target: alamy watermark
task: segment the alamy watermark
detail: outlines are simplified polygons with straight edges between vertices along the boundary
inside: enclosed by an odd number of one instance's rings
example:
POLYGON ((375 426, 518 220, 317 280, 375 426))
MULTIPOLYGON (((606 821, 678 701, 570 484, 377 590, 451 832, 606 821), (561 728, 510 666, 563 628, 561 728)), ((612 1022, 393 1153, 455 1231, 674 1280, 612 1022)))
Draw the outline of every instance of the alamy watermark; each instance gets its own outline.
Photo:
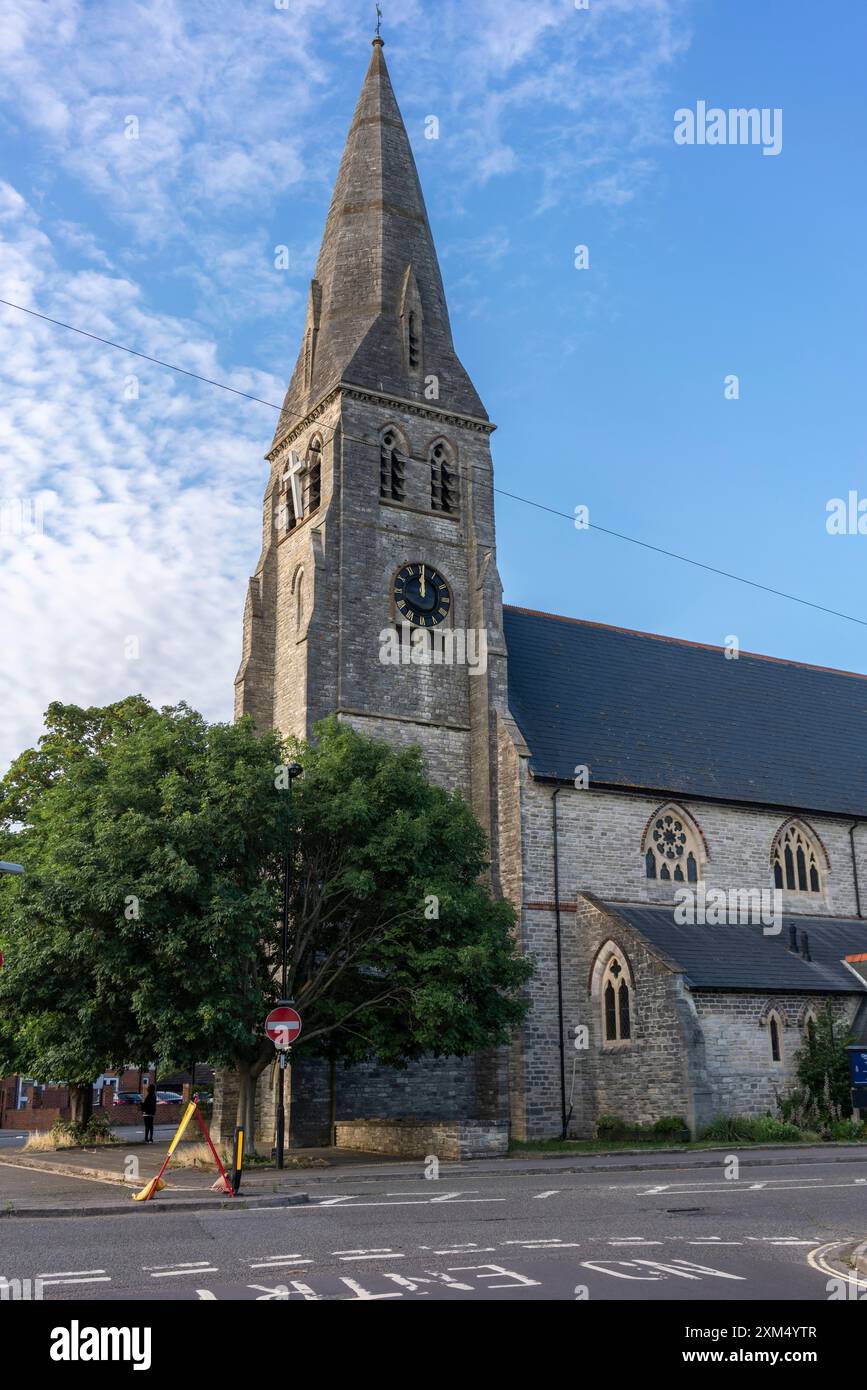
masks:
POLYGON ((867 535, 867 497, 861 498, 856 490, 850 490, 846 499, 840 498, 829 499, 826 504, 826 531, 831 535, 867 535))
POLYGON ((685 887, 675 890, 674 922, 679 925, 762 925, 764 935, 779 935, 782 929, 782 891, 776 888, 730 889, 706 889, 703 884, 695 888, 685 887))
POLYGON ((382 665, 403 666, 467 666, 471 675, 483 675, 487 669, 487 633, 485 629, 439 628, 431 629, 417 628, 402 623, 399 628, 391 627, 382 629, 379 635, 379 660, 382 665))
POLYGON ((38 1277, 32 1279, 9 1279, 0 1275, 0 1301, 42 1301, 44 1296, 43 1291, 43 1279, 38 1277))
POLYGON ((761 145, 763 156, 777 156, 783 148, 782 108, 729 108, 709 107, 704 100, 698 100, 694 111, 690 108, 681 108, 674 112, 674 142, 681 145, 761 145))
POLYGON ((6 535, 21 536, 32 534, 43 534, 44 526, 44 502, 42 497, 0 497, 0 536, 6 535))

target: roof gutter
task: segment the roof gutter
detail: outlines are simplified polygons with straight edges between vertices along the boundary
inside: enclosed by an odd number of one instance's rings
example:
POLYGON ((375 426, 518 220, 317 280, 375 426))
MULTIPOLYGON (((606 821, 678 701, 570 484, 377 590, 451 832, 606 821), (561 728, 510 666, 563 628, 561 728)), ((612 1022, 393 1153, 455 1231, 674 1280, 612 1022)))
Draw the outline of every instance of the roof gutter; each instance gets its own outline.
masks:
POLYGON ((558 827, 557 798, 564 787, 558 785, 552 795, 553 853, 555 922, 559 1039, 559 1060, 560 1074, 562 1139, 566 1138, 567 1125, 564 1032, 563 994, 562 979, 562 941, 559 882, 558 827))
MULTIPOLYGON (((657 801, 674 800, 724 806, 736 809, 758 810, 791 817, 796 816, 821 817, 836 821, 846 821, 852 816, 852 811, 836 811, 821 807, 795 806, 791 804, 739 799, 712 793, 701 793, 689 790, 618 783, 609 783, 596 780, 592 782, 593 790, 631 796, 646 796, 657 801)), ((559 786, 566 788, 574 785, 574 776, 570 774, 537 773, 530 765, 528 771, 532 780, 542 786, 559 786)), ((865 823, 860 820, 854 824, 859 825, 865 823)))

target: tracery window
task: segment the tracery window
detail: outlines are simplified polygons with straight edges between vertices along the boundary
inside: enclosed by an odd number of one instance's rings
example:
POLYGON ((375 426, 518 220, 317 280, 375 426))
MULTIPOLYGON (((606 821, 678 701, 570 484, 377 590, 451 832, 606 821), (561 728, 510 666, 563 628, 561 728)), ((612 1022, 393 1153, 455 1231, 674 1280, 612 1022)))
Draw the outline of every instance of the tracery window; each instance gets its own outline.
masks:
POLYGON ((380 497, 387 500, 401 502, 405 501, 405 459, 399 451, 399 437, 395 429, 387 428, 381 436, 380 463, 380 497))
POLYGON ((677 807, 666 807, 654 816, 645 835, 645 870, 647 878, 668 881, 697 883, 700 877, 700 855, 697 836, 690 822, 677 807))
POLYGON ((631 1040, 631 1026, 630 989, 624 967, 617 955, 612 955, 607 965, 601 982, 602 1028, 603 1039, 607 1043, 626 1042, 631 1040))
POLYGON ((437 441, 430 450, 431 478, 431 509, 452 515, 458 512, 459 505, 457 472, 450 449, 443 441, 437 441))
POLYGON ((805 829, 796 822, 791 822, 777 835, 772 852, 772 860, 775 887, 802 894, 821 894, 822 882, 818 849, 805 829))

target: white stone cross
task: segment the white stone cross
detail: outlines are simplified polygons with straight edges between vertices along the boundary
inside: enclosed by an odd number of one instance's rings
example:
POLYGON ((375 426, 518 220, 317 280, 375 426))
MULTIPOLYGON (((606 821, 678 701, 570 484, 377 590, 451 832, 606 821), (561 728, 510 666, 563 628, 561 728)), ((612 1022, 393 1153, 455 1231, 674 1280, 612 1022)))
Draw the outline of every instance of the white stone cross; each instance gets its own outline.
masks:
POLYGON ((303 518, 303 489, 300 482, 300 478, 307 470, 307 464, 299 459, 296 453, 293 449, 289 456, 289 464, 283 475, 283 482, 288 481, 291 487, 295 518, 299 520, 303 518))

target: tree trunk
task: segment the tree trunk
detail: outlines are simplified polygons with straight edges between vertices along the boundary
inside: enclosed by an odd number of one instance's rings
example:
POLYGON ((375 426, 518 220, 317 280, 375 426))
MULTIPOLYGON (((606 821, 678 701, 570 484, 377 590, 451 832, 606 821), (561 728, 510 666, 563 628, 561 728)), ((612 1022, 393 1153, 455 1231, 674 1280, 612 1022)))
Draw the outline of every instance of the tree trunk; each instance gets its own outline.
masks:
POLYGON ((85 1083, 75 1083, 70 1085, 71 1123, 82 1127, 86 1126, 91 1117, 93 1109, 93 1088, 91 1082, 85 1083))
POLYGON ((238 1101, 236 1111, 236 1125, 243 1126, 245 1133, 245 1149, 249 1154, 256 1151, 256 1127, 255 1118, 257 1085, 260 1076, 273 1057, 273 1047, 269 1043, 264 1045, 256 1061, 251 1063, 245 1061, 235 1063, 239 1079, 238 1101))

